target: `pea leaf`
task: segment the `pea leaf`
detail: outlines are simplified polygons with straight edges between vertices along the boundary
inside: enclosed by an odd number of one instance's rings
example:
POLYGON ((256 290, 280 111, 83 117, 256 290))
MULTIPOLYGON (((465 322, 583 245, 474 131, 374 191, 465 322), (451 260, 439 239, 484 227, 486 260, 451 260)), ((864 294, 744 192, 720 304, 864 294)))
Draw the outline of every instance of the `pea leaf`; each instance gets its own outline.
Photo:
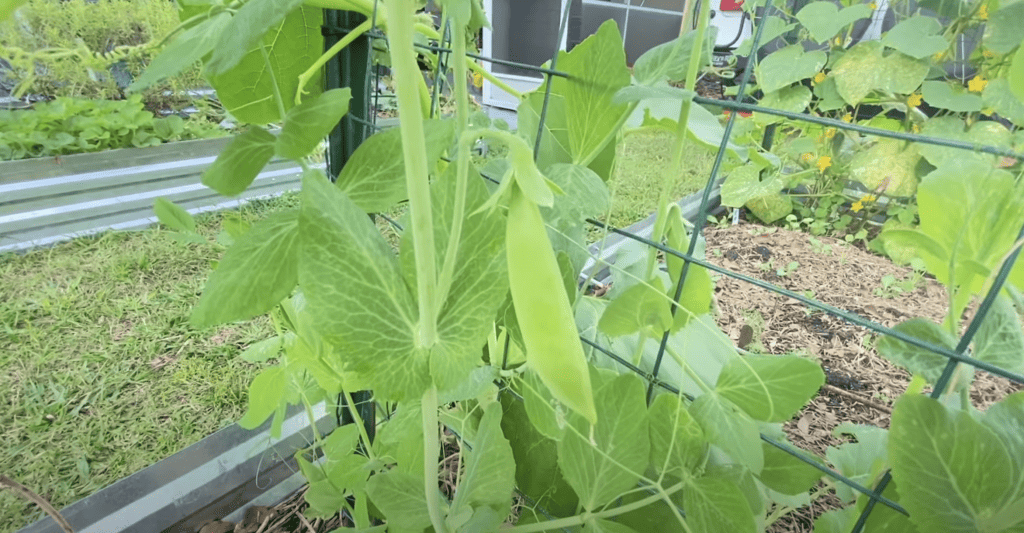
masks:
POLYGON ((840 11, 833 3, 826 1, 818 1, 807 4, 796 14, 796 18, 810 33, 812 38, 819 43, 823 43, 836 35, 842 29, 858 20, 871 17, 873 11, 867 4, 856 4, 845 8, 840 11))
POLYGON ((194 218, 184 209, 170 201, 164 198, 157 198, 154 202, 154 211, 160 223, 169 228, 180 232, 189 233, 196 233, 196 224, 194 218))
POLYGON ((852 46, 835 64, 830 76, 835 78, 837 91, 849 105, 857 105, 872 91, 880 91, 899 94, 910 94, 918 88, 930 69, 927 63, 895 51, 884 53, 884 47, 879 41, 865 41, 852 46))
MULTIPOLYGON (((794 495, 805 493, 812 488, 823 475, 821 471, 788 453, 768 443, 762 443, 765 461, 765 465, 759 477, 762 482, 771 489, 786 495, 794 495)), ((820 463, 816 457, 803 454, 803 456, 820 463)))
POLYGON ((254 225, 250 231, 240 237, 228 250, 210 277, 190 318, 191 323, 197 327, 202 327, 239 320, 244 320, 271 310, 292 292, 296 284, 298 276, 297 262, 299 257, 298 212, 293 210, 276 213, 254 225))
POLYGON ((486 506, 497 512, 498 522, 495 527, 499 525, 509 513, 514 485, 516 467, 509 442, 503 435, 501 431, 502 405, 496 402, 488 405, 480 422, 471 450, 465 451, 464 470, 451 507, 450 514, 458 514, 461 510, 486 506))
POLYGON ((694 532, 707 533, 715 533, 725 531, 740 533, 759 531, 754 518, 754 513, 740 488, 729 477, 709 475, 694 480, 684 493, 684 505, 687 512, 688 523, 694 532))
POLYGON ((307 99, 301 104, 289 110, 286 115, 282 129, 276 140, 275 151, 278 156, 295 160, 300 160, 310 154, 338 123, 348 110, 351 91, 348 87, 328 91, 312 99, 307 99))
POLYGON ((264 423, 278 408, 279 404, 283 401, 287 382, 285 369, 279 366, 274 366, 261 371, 253 380, 249 387, 248 406, 246 413, 238 423, 244 429, 254 429, 264 423))
POLYGON ((947 49, 950 45, 941 35, 943 28, 936 18, 922 15, 916 15, 904 20, 888 31, 881 41, 885 45, 915 59, 923 59, 947 49))
POLYGON ((651 455, 651 463, 657 472, 685 479, 684 473, 692 473, 695 467, 702 462, 709 449, 703 431, 686 409, 678 397, 670 394, 661 394, 655 398, 648 410, 650 429, 651 455))
POLYGON ((716 392, 709 392, 700 396, 690 405, 689 412, 700 425, 709 442, 717 446, 727 453, 733 461, 746 466, 756 475, 760 473, 764 466, 764 457, 760 442, 758 426, 747 414, 716 392))
POLYGON ((387 518, 389 528, 399 528, 410 531, 422 531, 431 525, 422 478, 403 472, 392 470, 377 474, 370 478, 366 487, 366 491, 373 504, 381 510, 387 518))
MULTIPOLYGON (((565 100, 564 95, 553 93, 557 85, 552 88, 548 109, 548 113, 545 118, 544 129, 539 148, 536 152, 536 161, 539 168, 546 169, 555 164, 562 163, 572 163, 574 158, 570 154, 570 147, 565 100)), ((540 122, 539 118, 543 106, 545 85, 542 85, 538 90, 527 95, 520 104, 517 111, 518 125, 518 130, 530 144, 534 146, 540 122)))
POLYGON ((1024 46, 1018 48, 1012 59, 1010 68, 1007 77, 1009 88, 1012 93, 1019 101, 1024 102, 1024 46))
POLYGON ((982 107, 982 96, 967 92, 960 83, 955 86, 948 82, 940 81, 925 81, 921 87, 923 99, 932 106, 960 113, 979 112, 982 107))
POLYGON ((983 43, 985 48, 997 54, 1006 54, 1019 46, 1024 38, 1024 25, 1020 25, 1024 17, 1024 4, 1016 2, 1004 5, 990 15, 984 26, 983 43))
POLYGON ((227 196, 235 196, 245 191, 274 155, 274 136, 263 128, 253 127, 232 139, 215 161, 202 175, 202 183, 221 194, 227 196))
POLYGON ((141 92, 159 81, 176 75, 199 62, 213 50, 217 43, 217 39, 222 35, 233 18, 227 13, 219 13, 183 31, 172 40, 146 67, 142 74, 135 80, 129 88, 129 92, 141 92))
MULTIPOLYGON (((890 336, 886 335, 879 338, 876 347, 879 353, 894 363, 915 374, 921 375, 931 383, 935 383, 941 374, 949 359, 932 351, 902 341, 890 336)), ((955 348, 956 340, 944 329, 938 325, 923 318, 915 318, 895 326, 895 330, 929 343, 950 349, 955 348)))
POLYGON ((608 520, 597 518, 591 518, 585 522, 581 532, 586 533, 637 533, 634 529, 626 525, 608 520))
MULTIPOLYGON (((377 133, 366 139, 355 151, 338 176, 336 184, 360 209, 370 213, 384 212, 391 208, 394 204, 406 198, 406 184, 404 158, 398 156, 402 151, 401 133, 399 128, 391 128, 377 133)), ((443 152, 449 145, 454 134, 454 123, 449 120, 428 120, 423 123, 426 140, 428 163, 432 164, 438 160, 443 152)))
POLYGON ((813 77, 824 67, 827 60, 826 53, 819 51, 805 52, 802 46, 798 44, 782 48, 765 57, 756 67, 757 81, 765 93, 771 93, 796 82, 813 77))
POLYGON ((678 99, 684 101, 692 100, 696 93, 690 90, 675 87, 667 85, 656 85, 652 86, 638 85, 630 85, 618 90, 613 97, 612 101, 616 104, 624 104, 642 101, 640 100, 661 98, 668 99, 678 99))
MULTIPOLYGON (((650 85, 658 81, 679 80, 684 79, 690 63, 696 40, 696 30, 691 30, 677 38, 649 49, 640 56, 634 64, 633 75, 638 83, 642 85, 650 85)), ((711 64, 711 57, 718 29, 712 26, 706 34, 702 50, 704 56, 700 64, 701 69, 711 64)))
POLYGON ((302 0, 250 0, 241 6, 234 14, 227 28, 221 35, 206 66, 206 71, 212 75, 222 74, 237 65, 249 51, 253 50, 267 31, 281 23, 285 16, 302 4, 302 0))
POLYGON ((276 357, 280 352, 283 346, 283 338, 280 336, 276 336, 259 341, 248 346, 238 357, 250 363, 260 363, 276 357))
POLYGON ((418 312, 413 295, 403 279, 392 250, 366 215, 342 191, 335 187, 318 171, 309 171, 303 177, 302 202, 299 219, 301 247, 299 267, 299 281, 307 300, 314 322, 326 339, 345 351, 347 366, 370 381, 377 397, 398 399, 419 396, 430 384, 428 354, 416 349, 413 338, 418 312))
POLYGON ((594 387, 594 396, 599 424, 592 425, 580 415, 572 413, 566 418, 575 431, 568 431, 557 446, 559 464, 569 484, 580 497, 581 505, 588 510, 594 510, 608 503, 622 493, 634 488, 649 461, 649 438, 646 417, 635 415, 645 410, 645 390, 640 378, 631 374, 616 376, 612 372, 592 370, 591 377, 594 387))
POLYGON ((1024 332, 1022 332, 1021 323, 1011 301, 1004 295, 1000 295, 996 300, 981 324, 973 341, 974 346, 973 357, 1011 371, 1020 372, 1024 367, 1024 332))
POLYGON ((623 336, 645 330, 651 335, 658 336, 670 328, 673 322, 669 300, 665 294, 665 288, 660 278, 654 278, 647 283, 636 284, 620 294, 605 309, 598 326, 602 332, 610 336, 623 336))
POLYGON ((792 417, 816 392, 824 382, 824 375, 819 365, 810 360, 794 356, 746 356, 729 362, 723 369, 716 384, 715 390, 722 397, 731 401, 755 419, 770 422, 783 422, 792 417))
MULTIPOLYGON (((271 78, 268 74, 263 54, 257 46, 265 46, 286 111, 294 105, 294 96, 298 88, 298 77, 323 54, 323 41, 321 33, 323 10, 318 8, 304 7, 292 11, 281 21, 265 33, 257 45, 246 50, 246 55, 232 68, 216 74, 206 73, 207 79, 216 91, 221 102, 230 113, 241 122, 253 124, 265 124, 282 120, 275 98, 271 78)), ((304 88, 315 95, 319 91, 320 79, 318 74, 304 88)))
MULTIPOLYGON (((880 456, 879 450, 886 449, 889 434, 887 430, 873 426, 857 425, 850 423, 843 423, 836 427, 833 433, 836 437, 846 434, 853 435, 856 439, 836 447, 830 446, 826 451, 826 456, 828 460, 841 474, 862 485, 869 485, 887 465, 884 456, 880 456)), ((843 502, 850 502, 854 500, 857 494, 848 486, 841 484, 836 486, 836 493, 843 502)))
POLYGON ((982 95, 983 104, 985 108, 990 108, 1000 116, 1009 120, 1019 127, 1024 127, 1024 98, 1016 96, 1013 92, 1008 78, 997 78, 992 80, 986 85, 982 95))

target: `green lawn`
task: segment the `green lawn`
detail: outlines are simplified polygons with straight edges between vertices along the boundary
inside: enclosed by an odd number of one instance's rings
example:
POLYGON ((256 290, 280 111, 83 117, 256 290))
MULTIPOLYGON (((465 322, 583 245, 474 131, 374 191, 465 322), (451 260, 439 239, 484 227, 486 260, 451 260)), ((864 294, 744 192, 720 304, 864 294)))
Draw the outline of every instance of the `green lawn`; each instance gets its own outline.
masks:
MULTIPOLYGON (((0 471, 43 495, 60 508, 178 451, 237 420, 245 410, 247 387, 257 368, 235 357, 244 346, 273 334, 267 318, 197 332, 188 323, 188 316, 221 249, 214 243, 223 215, 200 216, 200 232, 210 237, 210 245, 180 245, 161 230, 107 233, 20 255, 0 254, 0 386, 5 402, 0 409, 0 471)), ((0 532, 12 532, 41 516, 36 508, 4 491, 0 491, 0 532)), ((297 204, 296 195, 243 207, 240 213, 243 219, 255 220, 273 210, 297 204)))

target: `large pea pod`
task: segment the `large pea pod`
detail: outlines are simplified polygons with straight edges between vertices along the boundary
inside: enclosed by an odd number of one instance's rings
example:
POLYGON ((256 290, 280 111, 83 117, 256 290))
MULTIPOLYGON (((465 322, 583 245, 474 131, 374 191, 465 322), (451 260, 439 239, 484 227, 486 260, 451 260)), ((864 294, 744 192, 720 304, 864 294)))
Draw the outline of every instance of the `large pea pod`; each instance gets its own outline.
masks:
POLYGON ((518 185, 513 184, 508 216, 506 241, 511 293, 526 350, 527 364, 536 372, 555 398, 594 424, 597 418, 588 368, 571 307, 553 250, 537 205, 523 194, 518 185))

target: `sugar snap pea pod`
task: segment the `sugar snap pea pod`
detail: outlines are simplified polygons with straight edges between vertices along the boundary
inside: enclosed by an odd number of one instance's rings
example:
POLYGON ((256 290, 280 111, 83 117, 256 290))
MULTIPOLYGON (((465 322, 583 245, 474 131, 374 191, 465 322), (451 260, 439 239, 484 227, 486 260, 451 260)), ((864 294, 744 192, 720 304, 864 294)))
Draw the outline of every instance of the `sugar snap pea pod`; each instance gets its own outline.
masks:
POLYGON ((570 305, 556 259, 537 205, 524 195, 517 184, 513 184, 508 214, 506 242, 511 294, 526 350, 527 365, 534 369, 555 398, 594 424, 597 418, 588 368, 570 305))

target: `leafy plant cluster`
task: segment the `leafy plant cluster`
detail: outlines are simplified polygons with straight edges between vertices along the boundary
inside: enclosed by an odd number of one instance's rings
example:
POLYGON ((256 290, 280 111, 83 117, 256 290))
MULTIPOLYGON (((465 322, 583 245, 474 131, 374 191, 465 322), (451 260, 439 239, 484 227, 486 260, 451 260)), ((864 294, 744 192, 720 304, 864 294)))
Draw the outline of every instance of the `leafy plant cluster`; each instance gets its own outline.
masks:
POLYGON ((154 146, 173 141, 224 136, 227 132, 215 125, 198 120, 184 119, 174 114, 160 119, 145 109, 140 96, 134 95, 125 100, 103 100, 97 101, 72 98, 62 98, 38 104, 29 110, 0 110, 0 160, 12 160, 102 151, 111 149, 154 146))
MULTIPOLYGON (((754 68, 760 105, 834 120, 831 125, 807 123, 759 113, 738 122, 738 135, 752 145, 760 142, 768 125, 777 127, 771 152, 779 164, 758 169, 738 168, 729 176, 723 191, 725 205, 747 208, 765 223, 785 219, 818 235, 827 233, 869 243, 873 249, 904 263, 913 257, 874 240, 880 230, 864 223, 880 216, 883 229, 913 227, 918 221, 914 195, 922 178, 937 169, 952 169, 976 160, 988 166, 1020 171, 1019 160, 871 135, 845 129, 840 122, 904 133, 915 133, 1021 152, 1024 140, 1018 128, 1024 125, 1024 54, 1020 45, 1024 35, 1020 22, 1024 9, 1018 2, 913 2, 902 0, 889 3, 897 23, 878 40, 853 41, 852 24, 875 16, 876 3, 846 3, 839 5, 824 1, 780 6, 763 21, 762 45, 775 39, 779 48, 769 54, 754 68), (963 42, 977 42, 966 61, 954 56, 963 42), (954 59, 957 72, 971 72, 966 79, 951 78, 954 59)), ((748 40, 740 53, 754 53, 748 40)), ((764 2, 748 2, 743 6, 749 10, 764 2)))
MULTIPOLYGON (((455 84, 455 116, 429 119, 414 41, 438 37, 412 0, 388 0, 375 6, 361 0, 251 0, 243 4, 191 7, 167 48, 138 82, 139 89, 198 61, 233 115, 254 125, 234 138, 202 180, 226 196, 242 192, 272 156, 291 158, 305 167, 300 206, 237 231, 190 318, 199 327, 273 313, 277 335, 248 349, 245 359, 274 362, 251 383, 245 428, 273 419, 272 431, 279 431, 285 409, 368 389, 390 415, 372 442, 351 397, 347 403, 357 423, 320 437, 297 458, 311 486, 307 496, 313 515, 344 513, 356 531, 472 532, 505 530, 524 533, 562 528, 589 532, 762 530, 788 512, 833 491, 845 506, 819 517, 815 531, 849 531, 871 498, 865 495, 890 470, 894 481, 867 520, 868 531, 1021 531, 1024 526, 1024 392, 1010 396, 981 414, 965 398, 974 371, 962 364, 949 381, 945 354, 955 355, 960 316, 970 299, 994 289, 1000 297, 970 341, 970 362, 1023 380, 1024 349, 1016 287, 1024 286, 1024 262, 1012 266, 1024 217, 1024 187, 1008 172, 984 164, 938 169, 914 185, 921 214, 919 229, 889 230, 884 239, 921 257, 928 272, 950 288, 950 318, 942 325, 912 320, 878 343, 878 350, 919 377, 896 404, 890 430, 845 424, 836 431, 856 438, 818 458, 787 443, 782 427, 816 392, 825 379, 817 362, 798 356, 741 355, 711 317, 712 283, 699 235, 669 201, 667 168, 652 239, 664 248, 627 247, 615 260, 612 289, 602 298, 583 294, 577 280, 586 254, 585 219, 603 211, 619 132, 629 116, 643 111, 649 124, 676 132, 673 160, 678 163, 688 143, 724 150, 734 173, 754 167, 748 188, 764 187, 756 169, 782 169, 782 158, 743 141, 727 142, 718 117, 668 80, 693 81, 710 63, 709 3, 702 3, 698 28, 645 53, 629 72, 618 27, 611 20, 571 52, 559 52, 550 65, 565 73, 523 97, 514 134, 470 113, 466 85, 455 84), (318 67, 350 42, 321 54, 320 8, 349 9, 374 15, 352 36, 367 32, 375 21, 386 33, 401 125, 366 139, 333 182, 304 160, 348 110, 349 89, 317 91, 318 67), (440 426, 458 436, 460 481, 450 496, 438 491, 440 426), (396 254, 368 217, 407 199, 409 206, 396 254), (481 139, 507 147, 507 156, 476 168, 470 155, 481 139), (510 518, 514 489, 527 507, 510 518), (920 395, 926 382, 935 385, 939 400, 920 395), (822 476, 832 468, 851 481, 822 476), (262 125, 280 121, 276 134, 262 125)), ((486 23, 477 0, 441 1, 455 36, 486 23)), ((454 80, 468 79, 467 42, 452 42, 454 80)), ((162 202, 157 209, 165 223, 188 233, 188 215, 162 202)), ((753 196, 766 206, 779 200, 781 190, 753 196)))

